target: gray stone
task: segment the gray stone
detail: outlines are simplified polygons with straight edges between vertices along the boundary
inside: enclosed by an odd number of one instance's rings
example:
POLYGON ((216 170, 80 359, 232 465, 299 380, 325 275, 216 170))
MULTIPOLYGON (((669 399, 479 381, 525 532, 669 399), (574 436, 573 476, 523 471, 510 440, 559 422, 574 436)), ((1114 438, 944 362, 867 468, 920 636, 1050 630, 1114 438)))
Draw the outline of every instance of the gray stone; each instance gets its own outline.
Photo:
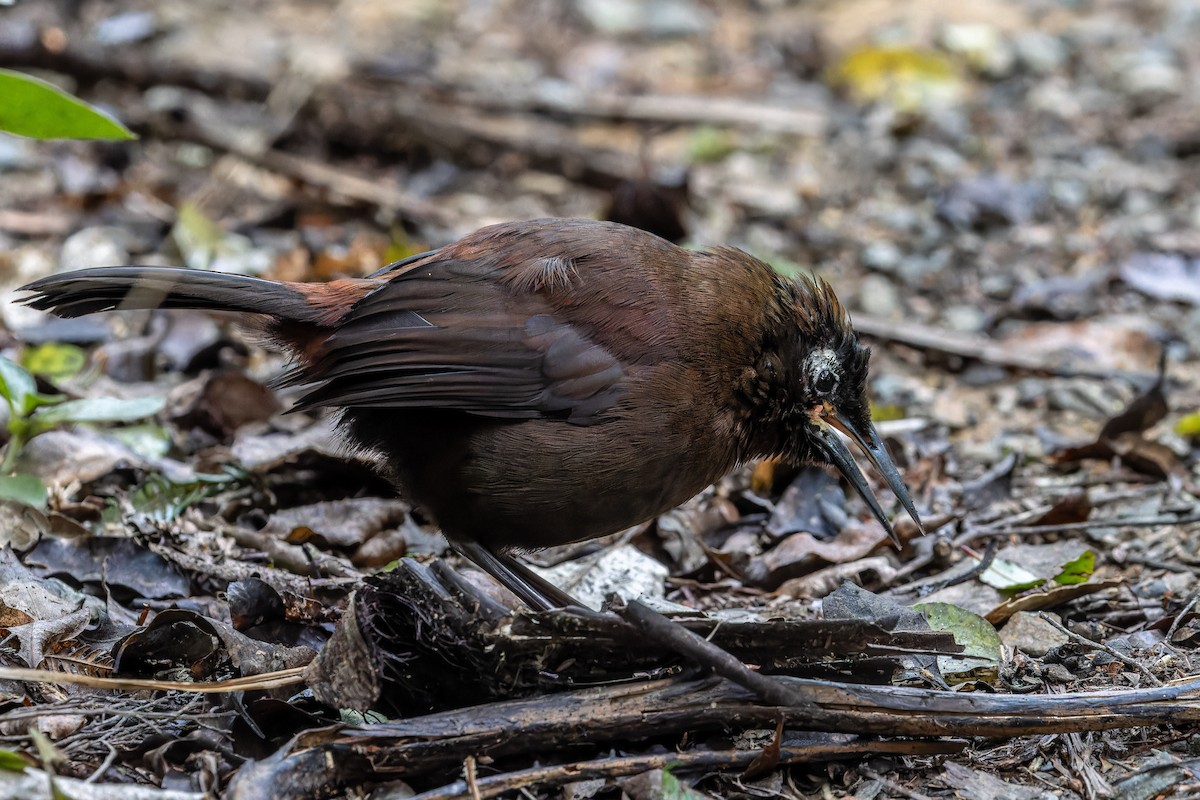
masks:
POLYGON ((954 251, 949 246, 939 248, 927 256, 912 255, 905 258, 900 262, 896 271, 906 284, 910 286, 915 286, 921 283, 926 276, 942 271, 950 264, 954 256, 954 251))
POLYGON ((16 168, 22 168, 30 165, 35 154, 32 141, 4 135, 0 140, 0 171, 16 168))
POLYGON ((1177 96, 1183 91, 1185 83, 1184 73, 1175 63, 1171 54, 1160 49, 1146 49, 1124 59, 1124 63, 1119 66, 1118 77, 1121 89, 1132 98, 1142 103, 1153 103, 1177 96))
POLYGON ((1043 657, 1051 649, 1068 643, 1070 639, 1067 635, 1039 616, 1026 612, 1018 612, 998 631, 1002 642, 1014 650, 1019 650, 1033 657, 1043 657))
POLYGON ((688 0, 650 0, 646 3, 635 0, 577 0, 576 6, 590 25, 601 33, 618 36, 642 35, 661 38, 691 36, 707 33, 712 24, 712 16, 707 10, 688 0))
POLYGON ((986 324, 987 320, 985 312, 977 306, 971 305, 956 305, 945 308, 941 315, 945 325, 952 330, 970 333, 976 333, 982 331, 986 324))
POLYGON ((887 241, 877 241, 869 244, 862 250, 861 261, 866 267, 887 272, 893 271, 904 255, 894 243, 887 241))
POLYGON ((956 23, 947 25, 942 29, 941 43, 948 51, 963 56, 971 67, 980 73, 993 78, 1003 78, 1011 73, 1016 60, 1012 47, 997 27, 983 23, 956 23))
POLYGON ((1006 300, 1012 295, 1015 285, 1013 277, 1006 273, 997 272, 982 276, 980 280, 980 290, 991 299, 1006 300))
POLYGON ((59 269, 63 271, 92 267, 125 265, 129 262, 128 239, 126 234, 122 229, 108 226, 97 226, 83 229, 71 235, 64 241, 59 258, 59 269))
POLYGON ((1068 55, 1067 50, 1062 40, 1056 36, 1040 30, 1028 30, 1017 34, 1013 43, 1019 63, 1032 73, 1044 75, 1053 73, 1065 64, 1068 55))
POLYGON ((892 281, 878 274, 867 275, 862 283, 859 292, 859 304, 863 311, 876 316, 885 317, 894 317, 899 315, 902 310, 899 294, 892 281))

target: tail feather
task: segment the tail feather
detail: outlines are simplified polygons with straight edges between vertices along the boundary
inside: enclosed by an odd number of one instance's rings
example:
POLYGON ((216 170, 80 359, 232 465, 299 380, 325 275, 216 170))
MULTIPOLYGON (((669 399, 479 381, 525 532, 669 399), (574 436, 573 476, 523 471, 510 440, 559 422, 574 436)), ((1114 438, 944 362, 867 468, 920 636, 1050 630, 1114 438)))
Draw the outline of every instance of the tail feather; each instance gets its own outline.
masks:
POLYGON ((65 317, 76 317, 100 311, 127 309, 178 308, 243 312, 269 315, 279 320, 303 322, 323 322, 329 311, 310 303, 308 294, 296 285, 247 276, 167 267, 107 267, 81 270, 49 276, 30 283, 21 289, 35 293, 22 301, 27 305, 65 317))

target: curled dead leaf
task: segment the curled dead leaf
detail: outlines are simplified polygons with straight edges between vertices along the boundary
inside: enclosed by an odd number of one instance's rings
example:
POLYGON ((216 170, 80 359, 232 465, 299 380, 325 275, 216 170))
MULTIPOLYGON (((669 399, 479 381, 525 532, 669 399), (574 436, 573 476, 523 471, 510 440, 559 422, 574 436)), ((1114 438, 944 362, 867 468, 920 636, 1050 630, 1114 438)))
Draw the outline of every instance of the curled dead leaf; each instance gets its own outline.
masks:
POLYGON ((823 541, 808 533, 796 533, 786 538, 769 551, 752 559, 745 569, 745 578, 755 585, 765 588, 773 588, 786 580, 812 571, 824 564, 842 564, 863 558, 888 539, 887 533, 880 524, 872 521, 848 525, 832 540, 823 541))

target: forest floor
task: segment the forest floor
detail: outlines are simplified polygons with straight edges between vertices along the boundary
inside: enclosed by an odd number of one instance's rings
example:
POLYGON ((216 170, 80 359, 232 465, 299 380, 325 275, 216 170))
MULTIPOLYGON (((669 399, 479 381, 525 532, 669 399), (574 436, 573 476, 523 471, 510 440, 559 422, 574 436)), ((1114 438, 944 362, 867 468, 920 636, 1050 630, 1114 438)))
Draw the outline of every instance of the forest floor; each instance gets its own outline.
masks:
POLYGON ((27 388, 81 402, 39 418, 36 437, 8 442, 0 492, 0 797, 50 796, 45 770, 69 797, 327 796, 1164 798, 1197 796, 1200 497, 1200 8, 1181 0, 734 2, 692 0, 192 3, 171 0, 20 3, 0 9, 0 66, 45 77, 120 119, 141 137, 133 143, 46 142, 0 137, 0 338, 6 399, 27 388), (453 555, 428 521, 373 471, 369 454, 346 454, 327 415, 285 412, 298 395, 269 386, 285 360, 228 319, 198 312, 126 312, 62 322, 19 304, 18 286, 56 271, 122 263, 183 265, 300 281, 362 275, 495 222, 546 216, 614 218, 693 245, 737 245, 785 272, 813 272, 831 282, 872 351, 872 410, 928 525, 897 551, 861 501, 823 470, 751 463, 680 509, 607 539, 527 555, 557 583, 597 608, 610 591, 640 597, 756 669, 731 682, 705 676, 717 657, 657 633, 656 620, 529 613, 453 555), (771 675, 785 702, 756 691, 753 676, 771 675))

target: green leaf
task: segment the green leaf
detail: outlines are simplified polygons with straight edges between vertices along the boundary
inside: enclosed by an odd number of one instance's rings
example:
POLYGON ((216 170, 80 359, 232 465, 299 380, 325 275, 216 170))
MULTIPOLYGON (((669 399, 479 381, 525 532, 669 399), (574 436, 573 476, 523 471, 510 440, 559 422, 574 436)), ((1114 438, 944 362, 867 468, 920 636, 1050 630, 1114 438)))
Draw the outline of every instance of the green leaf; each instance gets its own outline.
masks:
POLYGON ((217 252, 225 235, 219 225, 203 213, 198 207, 191 203, 185 202, 179 206, 176 221, 171 231, 171 237, 189 267, 196 269, 204 269, 209 267, 217 252))
POLYGON ((66 343, 48 342, 37 346, 25 349, 21 356, 21 365, 35 375, 40 375, 53 380, 69 379, 79 373, 87 362, 86 352, 82 348, 66 343))
POLYGON ((35 424, 39 433, 57 425, 73 423, 124 422, 141 419, 155 414, 165 406, 165 398, 157 396, 124 399, 120 398, 87 398, 68 401, 46 408, 39 409, 30 419, 35 424))
POLYGON ((709 125, 702 125, 692 132, 688 141, 688 159, 690 163, 713 163, 721 161, 733 152, 736 146, 733 136, 728 131, 709 125))
POLYGON ((5 398, 15 416, 26 417, 40 406, 57 403, 65 398, 61 395, 45 395, 37 392, 35 379, 29 372, 10 360, 0 356, 0 395, 5 398))
POLYGON ((128 503, 137 512, 159 522, 169 522, 179 517, 189 507, 228 488, 234 479, 228 475, 197 475, 197 480, 181 483, 175 483, 159 476, 153 476, 143 485, 128 496, 128 503))
POLYGON ((136 139, 135 135, 121 124, 98 110, 47 82, 13 71, 0 69, 0 96, 5 99, 0 105, 0 131, 38 139, 84 139, 127 140, 136 139))
POLYGON ((48 495, 47 489, 36 476, 24 474, 13 474, 15 475, 0 476, 0 500, 13 500, 35 508, 41 509, 45 508, 48 495))
POLYGON ((794 279, 804 273, 811 273, 811 267, 804 266, 783 256, 776 256, 763 259, 777 272, 788 278, 794 279))
POLYGON ((348 724, 359 726, 387 723, 390 720, 383 714, 376 711, 370 711, 362 712, 351 709, 339 709, 339 715, 342 721, 348 724))
POLYGON ((20 754, 10 750, 0 750, 0 770, 14 772, 23 772, 26 767, 30 766, 30 762, 20 754))
POLYGON ((1073 585, 1087 582, 1094 572, 1095 564, 1095 551, 1087 550, 1075 559, 1063 565, 1062 571, 1052 579, 1060 585, 1073 585))
POLYGON ((153 422, 147 422, 134 425, 128 425, 108 431, 108 435, 126 445, 140 456, 152 460, 166 456, 172 446, 172 438, 165 427, 153 422))
POLYGON ((1004 559, 996 558, 979 577, 980 581, 997 589, 1007 594, 1013 594, 1040 586, 1047 581, 1020 565, 1004 559))
POLYGON ((662 800, 701 800, 706 797, 678 779, 669 769, 664 769, 661 774, 661 794, 662 800))
POLYGON ((951 682, 961 682, 975 678, 993 679, 997 676, 1001 660, 1002 642, 994 627, 982 617, 970 611, 948 603, 931 602, 915 605, 911 608, 922 614, 933 630, 952 633, 956 643, 964 647, 964 654, 953 656, 938 656, 937 661, 940 672, 951 682))
POLYGON ((0 357, 0 394, 6 399, 14 413, 25 415, 26 398, 30 395, 36 393, 36 382, 30 373, 6 358, 0 357))
POLYGON ((35 727, 31 726, 27 730, 27 735, 32 741, 36 750, 43 769, 52 774, 56 765, 67 763, 67 759, 44 732, 35 727))
POLYGON ((428 245, 422 242, 412 240, 402 225, 393 225, 389 244, 384 255, 385 261, 390 264, 418 254, 426 252, 430 249, 428 245))
POLYGON ((1175 432, 1180 435, 1190 438, 1200 438, 1200 412, 1193 412, 1182 417, 1175 425, 1175 432))
POLYGON ((875 423, 905 419, 907 415, 905 409, 901 406, 897 404, 887 404, 877 405, 871 404, 870 411, 871 420, 875 423))

